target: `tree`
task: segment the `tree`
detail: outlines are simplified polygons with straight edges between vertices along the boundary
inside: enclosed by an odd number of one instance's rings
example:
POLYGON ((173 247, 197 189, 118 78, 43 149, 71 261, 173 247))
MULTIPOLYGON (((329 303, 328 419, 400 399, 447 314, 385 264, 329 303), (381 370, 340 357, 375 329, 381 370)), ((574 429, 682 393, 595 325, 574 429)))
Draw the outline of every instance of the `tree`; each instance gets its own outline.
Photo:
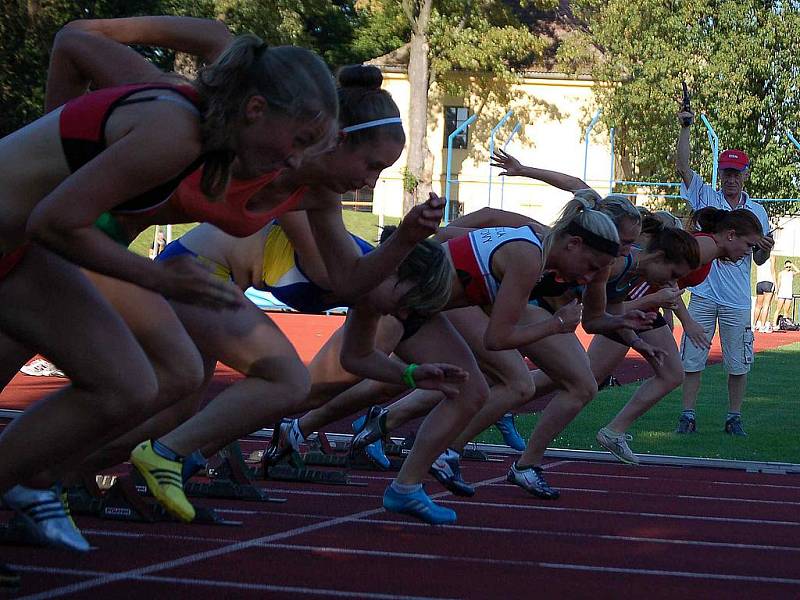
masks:
MULTIPOLYGON (((440 92, 458 96, 479 97, 483 107, 494 96, 500 101, 511 96, 510 84, 515 81, 518 69, 540 55, 546 44, 525 20, 521 11, 512 11, 509 3, 489 0, 363 0, 355 5, 365 15, 363 28, 357 33, 354 45, 359 48, 393 49, 388 40, 404 39, 407 45, 409 85, 411 89, 408 130, 409 135, 404 212, 425 198, 431 186, 431 158, 426 141, 430 91, 434 83, 440 92)), ((519 8, 555 9, 557 0, 524 0, 518 4, 519 8)))
MULTIPOLYGON (((575 68, 591 68, 597 82, 595 90, 603 109, 602 124, 616 129, 616 149, 625 179, 674 181, 674 152, 678 129, 676 118, 681 80, 685 78, 692 92, 692 105, 699 118, 692 131, 692 166, 710 180, 711 151, 699 114, 706 114, 720 138, 721 147, 738 147, 751 154, 753 175, 747 187, 754 197, 796 197, 800 165, 798 150, 790 144, 784 132, 800 124, 800 90, 796 84, 800 55, 796 33, 800 18, 798 2, 759 0, 686 0, 682 3, 645 0, 634 3, 618 0, 575 0, 572 7, 585 25, 560 47, 561 62, 575 68)), ((775 214, 786 210, 786 204, 767 204, 768 211, 775 214)))

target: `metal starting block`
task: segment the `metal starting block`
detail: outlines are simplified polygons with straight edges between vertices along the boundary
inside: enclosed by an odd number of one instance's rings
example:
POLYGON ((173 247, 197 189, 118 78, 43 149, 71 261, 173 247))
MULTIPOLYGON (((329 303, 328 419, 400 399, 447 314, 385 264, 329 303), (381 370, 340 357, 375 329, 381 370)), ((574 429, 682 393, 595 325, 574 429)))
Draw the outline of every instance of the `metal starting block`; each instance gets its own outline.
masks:
POLYGON ((187 496, 193 497, 240 500, 279 503, 287 502, 285 498, 275 498, 270 496, 266 490, 253 484, 254 470, 245 461, 238 442, 234 442, 226 447, 217 454, 222 459, 218 466, 207 468, 208 482, 200 482, 190 481, 185 484, 184 489, 187 496))
MULTIPOLYGON (((144 493, 149 493, 146 484, 136 475, 115 477, 109 488, 104 494, 96 482, 87 482, 83 485, 67 489, 68 502, 72 513, 90 515, 103 519, 133 522, 179 522, 179 520, 168 513, 160 504, 143 496, 144 493)), ((231 526, 241 526, 242 522, 223 519, 212 509, 201 507, 195 507, 196 515, 192 523, 231 526)), ((106 478, 103 483, 110 483, 106 478)))
MULTIPOLYGON (((465 447, 461 457, 462 460, 485 462, 501 462, 506 459, 500 455, 490 455, 483 451, 477 449, 475 445, 471 443, 465 447), (469 445, 473 445, 472 449, 469 445)), ((415 435, 411 434, 404 439, 400 444, 389 442, 384 444, 384 450, 387 456, 397 456, 405 458, 410 452, 415 440, 415 435)))
MULTIPOLYGON (((262 459, 262 471, 264 478, 278 481, 314 483, 332 485, 366 486, 366 483, 356 483, 351 481, 346 473, 342 471, 310 469, 303 456, 296 452, 293 452, 276 464, 269 464, 262 459)), ((339 461, 340 456, 330 455, 334 466, 340 466, 339 461)), ((321 453, 314 453, 323 456, 328 456, 321 453)), ((347 456, 342 457, 346 460, 347 456)), ((345 463, 344 467, 349 466, 345 463)))

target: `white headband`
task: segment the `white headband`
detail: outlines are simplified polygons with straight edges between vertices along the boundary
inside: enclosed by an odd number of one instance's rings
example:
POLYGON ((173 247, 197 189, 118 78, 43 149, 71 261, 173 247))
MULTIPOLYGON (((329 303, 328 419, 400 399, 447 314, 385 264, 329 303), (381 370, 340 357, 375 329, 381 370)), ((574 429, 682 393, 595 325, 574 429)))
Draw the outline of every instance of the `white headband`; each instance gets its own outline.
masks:
POLYGON ((391 124, 398 124, 402 125, 402 121, 400 117, 390 117, 366 122, 342 128, 341 133, 348 133, 364 129, 391 124))

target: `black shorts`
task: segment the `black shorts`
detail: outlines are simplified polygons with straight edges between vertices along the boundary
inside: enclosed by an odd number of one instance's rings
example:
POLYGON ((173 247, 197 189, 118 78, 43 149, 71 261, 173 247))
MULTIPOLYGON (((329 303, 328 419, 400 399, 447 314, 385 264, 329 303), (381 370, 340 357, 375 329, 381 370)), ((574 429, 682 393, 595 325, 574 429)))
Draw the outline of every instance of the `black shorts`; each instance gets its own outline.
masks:
POLYGON ((773 293, 775 288, 774 283, 766 281, 762 281, 757 283, 756 290, 756 295, 762 295, 766 293, 773 293))
MULTIPOLYGON (((643 330, 636 330, 637 335, 638 334, 644 331, 650 331, 655 330, 668 325, 666 321, 660 312, 649 329, 643 330)), ((629 346, 617 333, 610 333, 608 334, 600 334, 605 337, 624 346, 629 346)))

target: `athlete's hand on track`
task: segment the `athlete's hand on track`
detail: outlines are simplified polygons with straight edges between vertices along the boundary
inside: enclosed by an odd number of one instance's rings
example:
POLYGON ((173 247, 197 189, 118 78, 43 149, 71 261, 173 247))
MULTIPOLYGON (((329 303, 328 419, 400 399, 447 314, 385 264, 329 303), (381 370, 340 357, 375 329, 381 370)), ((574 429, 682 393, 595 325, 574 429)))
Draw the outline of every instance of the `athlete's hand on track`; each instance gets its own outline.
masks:
POLYGON ((650 298, 652 307, 659 307, 669 309, 673 309, 677 308, 677 301, 680 297, 682 292, 679 288, 674 286, 663 288, 652 294, 650 298))
POLYGON ((523 165, 514 157, 502 150, 496 149, 490 160, 490 166, 503 169, 499 176, 523 176, 523 165))
POLYGON ((646 342, 642 338, 638 338, 634 342, 631 347, 642 355, 655 370, 663 366, 664 362, 667 357, 667 353, 661 349, 653 346, 646 342))
POLYGON ((650 327, 657 316, 657 312, 646 312, 639 310, 630 310, 623 314, 621 327, 637 330, 650 328, 650 327))
POLYGON ((397 233, 401 235, 407 240, 415 244, 438 232, 439 224, 443 216, 445 201, 432 192, 431 192, 428 200, 424 203, 413 207, 405 216, 399 226, 397 233))
POLYGON ((573 300, 556 311, 553 318, 558 321, 559 333, 567 333, 574 332, 581 320, 582 310, 582 305, 578 303, 577 298, 573 300))
POLYGON ((685 334, 692 344, 701 349, 706 349, 710 348, 711 344, 702 327, 693 319, 688 322, 683 324, 685 334))
POLYGON ((189 257, 178 257, 164 262, 164 269, 166 274, 160 287, 159 292, 166 297, 184 303, 204 306, 215 309, 234 308, 242 305, 244 301, 241 291, 231 281, 224 281, 214 275, 207 269, 189 257))
POLYGON ((452 398, 458 396, 461 384, 465 383, 468 379, 468 373, 462 369, 454 365, 443 363, 427 363, 417 366, 413 373, 413 378, 415 383, 418 388, 441 391, 447 396, 452 398))

